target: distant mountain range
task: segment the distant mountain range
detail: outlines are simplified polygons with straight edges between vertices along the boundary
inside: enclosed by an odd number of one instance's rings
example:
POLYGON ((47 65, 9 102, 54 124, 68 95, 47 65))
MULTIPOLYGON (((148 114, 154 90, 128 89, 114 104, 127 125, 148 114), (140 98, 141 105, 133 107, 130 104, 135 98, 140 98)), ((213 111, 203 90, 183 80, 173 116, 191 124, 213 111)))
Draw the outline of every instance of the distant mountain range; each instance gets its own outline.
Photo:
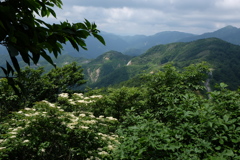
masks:
POLYGON ((90 36, 86 41, 88 47, 88 51, 81 50, 79 54, 68 44, 66 45, 63 53, 67 53, 73 56, 88 58, 95 58, 100 55, 104 53, 112 50, 120 52, 127 55, 136 56, 143 54, 149 48, 159 44, 167 44, 177 42, 188 42, 200 39, 209 38, 218 38, 233 44, 240 45, 240 29, 232 26, 227 26, 225 27, 213 32, 206 33, 199 35, 175 31, 170 31, 160 32, 150 36, 141 35, 129 36, 120 36, 104 32, 101 32, 101 34, 104 38, 106 42, 106 46, 103 45, 95 39, 90 36))
MULTIPOLYGON (((240 45, 240 29, 232 26, 227 26, 225 27, 213 32, 206 33, 199 35, 175 31, 170 31, 160 32, 150 36, 141 35, 129 36, 121 36, 105 32, 101 32, 101 34, 104 38, 106 42, 106 46, 103 45, 94 38, 89 36, 86 41, 88 50, 86 51, 82 49, 78 53, 68 42, 64 47, 63 54, 68 54, 74 57, 82 57, 90 59, 95 58, 104 53, 112 50, 120 52, 127 55, 136 56, 143 54, 149 48, 159 44, 167 44, 177 42, 188 42, 200 39, 209 38, 215 37, 223 40, 233 44, 240 45)), ((2 53, 6 53, 6 49, 0 45, 0 56, 2 53)))
POLYGON ((211 38, 216 37, 214 38, 218 38, 233 44, 240 45, 240 29, 229 25, 230 26, 227 26, 216 31, 202 34, 203 35, 197 35, 190 37, 184 38, 178 41, 181 42, 188 42, 200 39, 211 38))

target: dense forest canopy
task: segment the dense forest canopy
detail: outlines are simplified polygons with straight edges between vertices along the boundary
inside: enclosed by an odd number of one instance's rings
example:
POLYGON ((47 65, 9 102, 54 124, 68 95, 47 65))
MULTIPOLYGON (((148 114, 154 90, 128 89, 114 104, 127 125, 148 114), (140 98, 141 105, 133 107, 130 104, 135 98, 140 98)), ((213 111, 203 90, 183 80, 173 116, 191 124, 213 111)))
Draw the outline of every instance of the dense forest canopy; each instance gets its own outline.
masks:
MULTIPOLYGON (((170 64, 165 66, 163 70, 152 74, 147 73, 138 80, 142 85, 138 87, 107 88, 98 90, 91 90, 84 93, 64 87, 66 83, 70 86, 75 83, 70 77, 81 75, 82 71, 74 62, 58 70, 54 69, 48 73, 43 74, 43 68, 35 69, 27 68, 21 72, 23 77, 18 80, 22 85, 30 86, 29 82, 34 82, 30 88, 28 99, 20 99, 4 78, 0 82, 1 131, 0 140, 0 159, 60 159, 65 159, 69 157, 73 159, 175 159, 238 159, 240 154, 238 149, 240 130, 239 125, 240 103, 239 91, 229 91, 224 83, 219 84, 218 90, 207 93, 204 84, 210 68, 204 63, 190 66, 180 71, 170 64), (68 72, 74 68, 78 69, 74 72, 68 72)), ((81 77, 78 84, 85 83, 81 77)))

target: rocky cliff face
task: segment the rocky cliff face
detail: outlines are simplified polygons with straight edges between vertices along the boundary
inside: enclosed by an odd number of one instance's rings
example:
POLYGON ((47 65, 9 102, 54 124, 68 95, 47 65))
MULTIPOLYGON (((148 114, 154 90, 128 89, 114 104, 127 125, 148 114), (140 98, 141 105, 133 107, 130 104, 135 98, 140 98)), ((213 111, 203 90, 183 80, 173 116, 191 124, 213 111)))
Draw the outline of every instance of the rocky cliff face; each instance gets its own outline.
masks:
POLYGON ((89 67, 87 70, 88 76, 90 79, 91 83, 97 82, 98 79, 100 74, 101 70, 102 69, 98 68, 95 70, 91 70, 89 67))

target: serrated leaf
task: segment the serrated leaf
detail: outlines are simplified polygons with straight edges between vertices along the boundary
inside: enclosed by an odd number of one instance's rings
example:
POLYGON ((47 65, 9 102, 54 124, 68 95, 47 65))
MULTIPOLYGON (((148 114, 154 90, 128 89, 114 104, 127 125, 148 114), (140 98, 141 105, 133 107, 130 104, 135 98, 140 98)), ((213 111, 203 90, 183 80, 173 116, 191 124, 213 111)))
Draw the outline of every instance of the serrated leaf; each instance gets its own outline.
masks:
POLYGON ((56 67, 56 66, 52 60, 50 56, 49 57, 43 49, 40 54, 42 57, 55 67, 56 67))
POLYGON ((72 24, 77 27, 78 30, 81 29, 87 30, 87 28, 85 24, 81 23, 74 23, 76 24, 72 24))
POLYGON ((85 41, 81 39, 78 39, 76 40, 78 44, 79 45, 85 50, 87 50, 85 41))
POLYGON ((85 18, 85 22, 84 22, 87 27, 87 29, 92 29, 91 23, 86 19, 85 18))
POLYGON ((69 40, 74 49, 77 49, 75 50, 79 51, 79 48, 76 42, 73 40, 69 38, 68 40, 69 40))
POLYGON ((32 53, 32 59, 35 65, 36 64, 37 64, 40 58, 40 54, 34 53, 32 53))
POLYGON ((105 43, 105 41, 102 36, 99 35, 95 33, 93 33, 93 36, 99 40, 103 45, 107 45, 105 43))
POLYGON ((13 76, 14 72, 14 71, 11 65, 7 62, 6 61, 7 67, 7 74, 9 77, 10 72, 13 76))
POLYGON ((90 36, 90 33, 88 31, 84 30, 78 30, 76 33, 77 36, 82 38, 85 39, 89 36, 90 36))
POLYGON ((57 18, 56 15, 56 13, 54 12, 55 11, 50 8, 48 8, 49 12, 56 18, 57 18))
POLYGON ((0 67, 3 71, 6 76, 8 76, 8 72, 4 67, 0 67))
POLYGON ((8 44, 7 48, 10 54, 10 56, 12 56, 13 57, 18 55, 19 54, 18 50, 13 46, 14 45, 8 44))
POLYGON ((92 29, 95 30, 96 30, 97 26, 95 23, 92 23, 92 29))
POLYGON ((20 67, 17 59, 15 58, 17 57, 11 57, 11 60, 15 69, 19 74, 20 72, 20 67))
POLYGON ((18 96, 21 96, 19 89, 15 86, 15 82, 14 82, 13 78, 8 78, 8 83, 13 89, 18 96))
POLYGON ((62 30, 64 31, 64 32, 68 34, 75 34, 75 32, 68 28, 62 30))
POLYGON ((30 64, 30 60, 29 55, 27 51, 24 51, 20 52, 22 58, 24 62, 28 64, 29 66, 30 64))

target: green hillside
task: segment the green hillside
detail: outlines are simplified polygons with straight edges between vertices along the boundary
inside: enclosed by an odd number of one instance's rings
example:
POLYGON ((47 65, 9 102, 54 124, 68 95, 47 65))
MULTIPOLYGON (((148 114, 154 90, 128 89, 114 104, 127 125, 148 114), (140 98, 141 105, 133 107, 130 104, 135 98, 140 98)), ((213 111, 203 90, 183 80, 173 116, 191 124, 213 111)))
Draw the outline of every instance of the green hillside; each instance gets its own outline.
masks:
POLYGON ((89 86, 100 87, 104 87, 118 83, 132 78, 140 73, 145 72, 154 72, 158 70, 165 64, 170 62, 174 64, 176 67, 180 68, 193 64, 205 61, 211 66, 212 70, 212 78, 210 82, 212 86, 216 83, 224 82, 228 84, 230 89, 236 89, 240 84, 240 70, 239 72, 240 64, 240 46, 234 45, 219 39, 215 38, 211 38, 209 39, 203 39, 191 42, 182 43, 184 42, 175 43, 164 45, 158 45, 151 48, 145 53, 140 56, 135 57, 131 59, 127 58, 126 59, 120 58, 117 55, 120 55, 119 52, 109 52, 107 53, 117 54, 113 60, 107 61, 109 60, 103 60, 104 55, 99 57, 95 60, 89 63, 82 68, 85 68, 85 75, 88 77, 91 76, 86 72, 90 67, 92 72, 97 69, 101 68, 101 72, 105 74, 99 74, 98 79, 93 83, 89 86), (119 63, 120 65, 116 65, 119 63))
MULTIPOLYGON (((85 76, 88 81, 88 84, 92 85, 101 81, 104 77, 109 76, 109 74, 113 73, 119 69, 120 68, 124 67, 131 58, 130 56, 124 55, 122 53, 114 51, 110 51, 105 53, 93 60, 88 63, 84 64, 83 63, 84 72, 85 76)), ((107 83, 108 85, 111 83, 107 83)), ((126 80, 128 79, 123 79, 126 80)))
MULTIPOLYGON (((240 46, 232 44, 216 38, 211 38, 207 39, 203 39, 191 42, 180 42, 155 46, 149 49, 142 55, 134 57, 128 56, 116 51, 110 51, 105 53, 94 59, 87 59, 79 57, 72 57, 67 54, 64 54, 53 60, 55 64, 60 67, 74 61, 83 67, 85 78, 88 82, 86 85, 92 88, 106 87, 115 85, 117 86, 121 85, 134 86, 138 85, 138 75, 142 73, 152 73, 156 72, 162 68, 162 66, 168 63, 173 63, 173 65, 180 69, 191 64, 199 63, 203 61, 207 62, 211 67, 212 72, 210 77, 210 84, 212 87, 217 83, 223 82, 229 85, 229 89, 237 89, 240 84, 240 46), (125 83, 121 82, 129 81, 125 83)), ((40 61, 38 66, 31 66, 33 67, 44 66, 46 72, 53 68, 53 66, 44 61, 40 61)), ((21 67, 24 68, 26 65, 20 62, 21 67)), ((0 61, 2 66, 6 61, 0 61)))

